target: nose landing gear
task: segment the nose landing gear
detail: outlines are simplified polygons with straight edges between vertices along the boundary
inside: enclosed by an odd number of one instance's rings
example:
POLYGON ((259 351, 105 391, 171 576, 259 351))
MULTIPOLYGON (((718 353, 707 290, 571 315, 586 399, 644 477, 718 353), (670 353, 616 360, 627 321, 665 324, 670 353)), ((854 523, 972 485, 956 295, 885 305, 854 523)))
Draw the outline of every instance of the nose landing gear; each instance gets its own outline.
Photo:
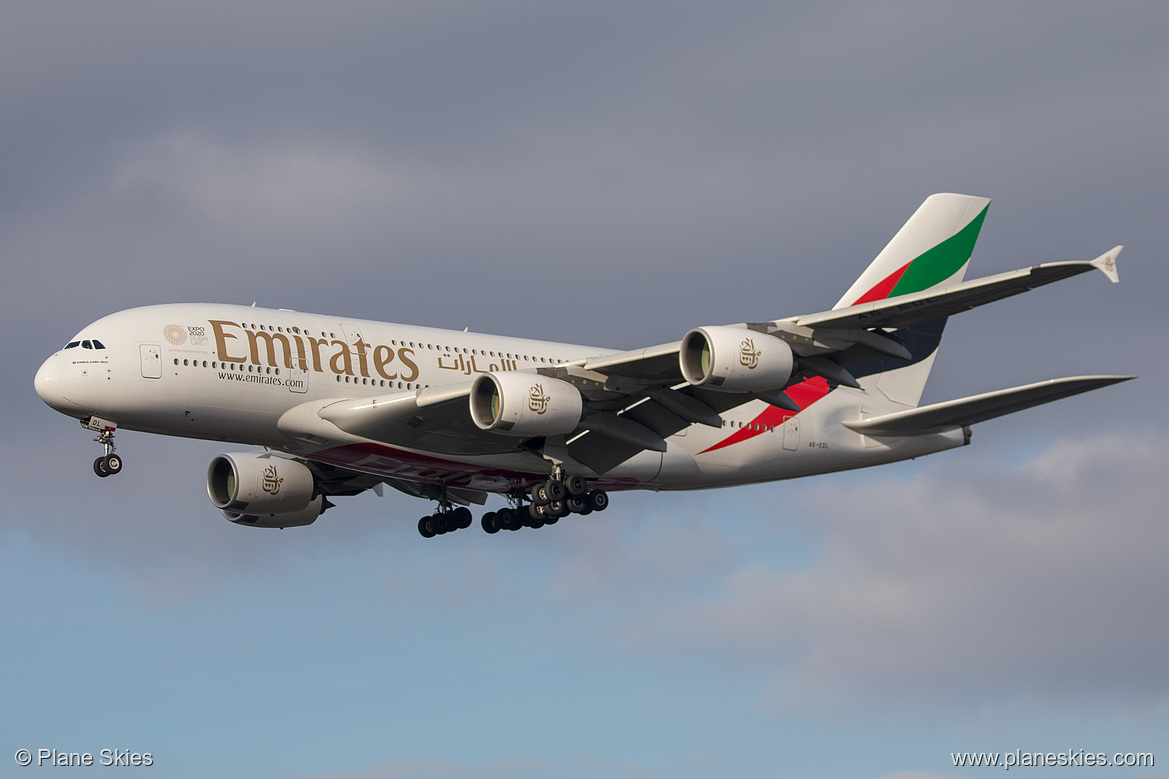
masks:
POLYGON ((103 478, 121 472, 123 465, 122 458, 115 453, 115 447, 113 441, 116 424, 112 422, 92 416, 89 420, 81 422, 86 428, 98 432, 94 440, 103 445, 105 454, 94 461, 93 468, 96 475, 103 478))

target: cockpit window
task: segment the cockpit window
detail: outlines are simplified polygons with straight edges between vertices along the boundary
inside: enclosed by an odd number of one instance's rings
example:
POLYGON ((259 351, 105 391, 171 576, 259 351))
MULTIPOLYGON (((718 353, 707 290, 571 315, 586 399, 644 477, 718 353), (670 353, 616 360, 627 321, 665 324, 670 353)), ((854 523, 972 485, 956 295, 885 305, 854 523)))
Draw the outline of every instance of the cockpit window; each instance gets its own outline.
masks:
POLYGON ((80 341, 72 341, 74 342, 70 342, 66 345, 65 349, 70 349, 78 347, 80 345, 80 341))
POLYGON ((105 349, 106 347, 98 339, 93 339, 93 345, 95 349, 105 349))
POLYGON ((93 349, 92 340, 84 340, 82 343, 82 349, 93 349))

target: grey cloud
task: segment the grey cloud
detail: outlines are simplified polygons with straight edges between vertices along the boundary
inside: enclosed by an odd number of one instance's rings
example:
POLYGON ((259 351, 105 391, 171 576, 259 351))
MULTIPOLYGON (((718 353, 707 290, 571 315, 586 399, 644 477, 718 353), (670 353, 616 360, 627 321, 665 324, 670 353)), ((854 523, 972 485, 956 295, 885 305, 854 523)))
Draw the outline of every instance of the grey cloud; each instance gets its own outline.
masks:
MULTIPOLYGON (((85 293, 118 307, 159 300, 226 299, 331 311, 341 298, 307 279, 336 278, 349 313, 626 346, 671 338, 697 322, 738 321, 818 309, 834 299, 923 197, 934 189, 972 189, 1002 198, 1003 208, 1051 211, 1049 222, 1009 226, 996 208, 983 240, 991 257, 1024 239, 1048 251, 1049 236, 1068 233, 1068 223, 1114 226, 1100 175, 1155 192, 1157 108, 1167 88, 1162 66, 1140 44, 1151 25, 1097 11, 1088 21, 1099 45, 1068 56, 1019 59, 1024 43, 1063 52, 1081 28, 1033 11, 975 15, 810 11, 742 4, 715 12, 653 13, 653 6, 563 10, 447 5, 351 8, 352 16, 302 7, 265 15, 262 6, 156 10, 125 23, 114 13, 71 19, 56 47, 13 46, 14 103, 5 118, 24 169, 5 188, 17 206, 4 223, 5 254, 14 260, 21 288, 44 294, 46 269, 99 268, 85 283, 54 288, 87 314, 105 313, 85 293), (1005 37, 1013 56, 986 57, 1005 37), (618 315, 596 321, 597 301, 618 315), (724 279, 710 279, 712 262, 724 270, 724 279), (1064 194, 1092 186, 1090 198, 1064 194)), ((66 21, 41 18, 26 28, 53 30, 66 21)))
POLYGON ((1080 441, 1064 440, 1025 466, 1014 468, 988 461, 933 466, 912 481, 863 482, 845 490, 815 490, 804 514, 826 530, 823 557, 805 570, 777 570, 758 565, 744 567, 725 580, 725 593, 701 607, 683 611, 679 628, 691 643, 766 664, 779 657, 771 696, 804 702, 862 690, 884 701, 1034 699, 1051 703, 1107 699, 1163 701, 1169 693, 1159 669, 1169 645, 1169 631, 1157 616, 1169 581, 1164 559, 1168 531, 1162 519, 1166 490, 1157 474, 1167 452, 1158 441, 1096 436, 1080 441))

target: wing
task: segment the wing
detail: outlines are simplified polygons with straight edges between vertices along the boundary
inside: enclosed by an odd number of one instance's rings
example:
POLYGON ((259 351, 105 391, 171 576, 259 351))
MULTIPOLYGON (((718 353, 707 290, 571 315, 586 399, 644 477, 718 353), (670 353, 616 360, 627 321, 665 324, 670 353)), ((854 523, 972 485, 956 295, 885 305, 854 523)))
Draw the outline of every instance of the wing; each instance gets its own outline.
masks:
POLYGON ((1116 259, 1123 247, 1118 246, 1094 260, 1053 262, 913 294, 884 299, 879 301, 781 321, 792 322, 799 327, 838 329, 871 328, 900 328, 949 316, 1098 268, 1112 281, 1117 283, 1116 259))
POLYGON ((947 317, 1055 282, 1098 269, 1114 283, 1118 281, 1116 259, 1123 247, 1118 246, 1092 260, 1053 262, 983 278, 853 306, 745 326, 785 340, 800 358, 805 375, 817 373, 832 382, 856 387, 857 376, 906 364, 918 357, 915 342, 932 341, 935 346, 947 317))
POLYGON ((468 408, 473 381, 358 399, 335 399, 306 403, 286 413, 277 424, 286 435, 315 446, 355 444, 370 440, 429 453, 462 456, 513 454, 530 454, 536 450, 550 450, 578 462, 599 476, 644 450, 665 452, 665 439, 694 423, 721 427, 721 413, 754 399, 754 395, 722 393, 692 387, 683 380, 678 363, 679 343, 613 354, 525 372, 562 381, 575 387, 585 400, 587 411, 572 433, 554 436, 513 436, 484 430, 475 424, 468 408))
MULTIPOLYGON (((564 382, 577 389, 583 401, 579 425, 555 435, 523 436, 482 429, 469 413, 473 381, 365 398, 315 401, 293 409, 282 417, 278 427, 291 437, 316 445, 374 441, 442 456, 527 455, 539 466, 544 456, 577 463, 599 476, 643 451, 665 452, 667 438, 694 424, 722 427, 722 413, 757 399, 792 412, 801 409, 791 386, 814 379, 857 388, 858 377, 921 359, 916 342, 940 338, 940 323, 951 315, 1098 268, 1115 282, 1118 247, 1094 260, 1048 263, 994 276, 836 310, 761 323, 732 325, 752 336, 775 337, 787 343, 795 359, 789 382, 765 391, 729 392, 689 384, 680 367, 681 341, 517 372, 564 382)), ((1117 377, 1093 377, 1062 380, 970 398, 849 425, 865 433, 906 435, 967 424, 1122 380, 1117 377)))

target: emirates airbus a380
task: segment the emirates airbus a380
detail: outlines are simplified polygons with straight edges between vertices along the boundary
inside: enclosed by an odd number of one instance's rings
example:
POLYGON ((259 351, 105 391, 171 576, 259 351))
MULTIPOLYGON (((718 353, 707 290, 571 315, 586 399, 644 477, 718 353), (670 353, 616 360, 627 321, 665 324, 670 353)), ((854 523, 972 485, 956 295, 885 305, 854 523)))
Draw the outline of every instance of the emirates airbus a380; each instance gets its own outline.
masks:
POLYGON ((1128 379, 1122 376, 1081 376, 1056 379, 924 406, 918 406, 948 316, 1097 268, 1115 283, 1118 246, 1091 261, 1052 262, 967 282, 963 279, 990 200, 952 193, 929 197, 830 311, 760 322, 696 327, 672 343, 625 351, 232 305, 206 304, 157 305, 117 312, 87 326, 41 366, 35 377, 35 390, 48 405, 94 431, 105 453, 93 463, 97 476, 117 475, 124 466, 114 447, 114 431, 122 429, 263 447, 263 451, 225 453, 213 458, 206 476, 209 499, 232 523, 269 528, 308 525, 334 505, 329 498, 390 486, 438 505, 417 523, 423 537, 470 526, 469 503, 484 504, 492 492, 504 497, 510 506, 483 514, 480 525, 489 533, 550 524, 571 513, 586 514, 608 506, 608 492, 628 489, 691 490, 780 480, 904 460, 969 444, 974 423, 1128 379))

